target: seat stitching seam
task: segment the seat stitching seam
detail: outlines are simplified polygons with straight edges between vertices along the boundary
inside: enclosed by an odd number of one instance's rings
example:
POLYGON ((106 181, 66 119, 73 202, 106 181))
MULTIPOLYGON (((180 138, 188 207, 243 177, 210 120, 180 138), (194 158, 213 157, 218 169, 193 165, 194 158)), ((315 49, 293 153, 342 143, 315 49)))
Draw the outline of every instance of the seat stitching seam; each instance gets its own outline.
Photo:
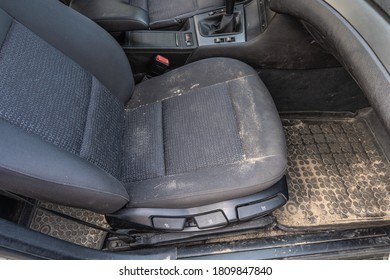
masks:
POLYGON ((94 76, 91 75, 90 82, 90 86, 89 95, 90 93, 88 107, 87 111, 87 115, 86 120, 84 124, 84 131, 83 135, 82 142, 79 148, 79 153, 78 153, 80 157, 83 157, 83 155, 81 154, 84 144, 86 140, 86 137, 87 125, 89 121, 90 115, 89 117, 89 113, 91 109, 92 96, 92 92, 93 86, 94 76))
POLYGON ((161 103, 161 124, 162 142, 163 142, 162 144, 163 152, 162 150, 163 156, 164 172, 163 176, 165 177, 167 175, 167 171, 166 154, 166 149, 165 145, 166 141, 165 142, 166 137, 164 131, 165 131, 164 118, 164 105, 162 101, 161 103))
POLYGON ((240 142, 240 146, 242 155, 240 156, 244 157, 241 159, 245 160, 247 158, 243 145, 243 140, 241 137, 241 131, 237 115, 237 111, 235 108, 232 97, 230 83, 229 81, 227 84, 228 93, 231 106, 233 113, 238 134, 239 134, 238 137, 240 142))
POLYGON ((203 87, 196 88, 194 89, 190 89, 184 92, 179 95, 176 95, 161 99, 162 100, 157 100, 154 102, 143 104, 136 107, 130 108, 126 108, 124 109, 130 111, 133 110, 138 109, 149 105, 161 102, 174 98, 185 95, 189 94, 197 90, 210 88, 211 87, 219 85, 228 83, 234 81, 240 80, 246 78, 254 76, 257 76, 254 74, 250 74, 252 75, 248 75, 233 79, 227 81, 221 82, 207 86, 203 87))
POLYGON ((10 32, 13 28, 15 24, 15 19, 11 17, 11 24, 10 24, 6 34, 3 41, 0 44, 0 51, 1 51, 5 43, 9 37, 11 32, 10 32))

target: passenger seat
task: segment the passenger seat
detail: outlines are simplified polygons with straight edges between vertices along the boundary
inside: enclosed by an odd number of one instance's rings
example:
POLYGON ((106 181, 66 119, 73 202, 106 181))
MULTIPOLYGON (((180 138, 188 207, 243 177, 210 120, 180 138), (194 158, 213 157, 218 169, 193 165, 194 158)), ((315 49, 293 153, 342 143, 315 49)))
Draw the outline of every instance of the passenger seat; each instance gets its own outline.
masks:
POLYGON ((95 211, 140 227, 171 231, 192 231, 216 228, 266 215, 285 203, 288 197, 285 177, 286 163, 286 145, 280 118, 270 95, 254 69, 239 61, 225 58, 213 58, 196 62, 135 85, 129 63, 122 49, 110 35, 93 22, 57 1, 37 0, 0 0, 0 189, 40 200, 95 211))

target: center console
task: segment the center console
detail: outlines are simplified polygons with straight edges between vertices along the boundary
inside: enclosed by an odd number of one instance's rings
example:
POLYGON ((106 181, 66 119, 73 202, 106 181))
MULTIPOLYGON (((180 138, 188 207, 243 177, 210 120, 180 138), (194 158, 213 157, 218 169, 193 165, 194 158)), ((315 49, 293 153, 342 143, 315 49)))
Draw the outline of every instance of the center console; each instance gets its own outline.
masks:
MULTIPOLYGON (((212 48, 214 55, 229 57, 229 47, 245 44, 261 34, 266 28, 269 21, 273 16, 268 7, 270 1, 266 0, 251 0, 241 1, 237 4, 235 0, 226 0, 226 6, 219 9, 213 9, 189 18, 180 30, 176 31, 163 31, 151 30, 129 31, 125 32, 122 42, 122 46, 130 61, 134 73, 141 75, 148 72, 155 62, 154 58, 158 55, 164 57, 169 64, 169 68, 175 68, 183 65, 187 62, 195 57, 199 50, 204 49, 212 48)), ((194 60, 205 58, 202 56, 194 60)))
POLYGON ((239 5, 237 6, 233 6, 233 12, 228 16, 224 9, 223 9, 202 14, 194 16, 194 22, 196 33, 197 38, 199 46, 218 45, 229 43, 242 43, 246 41, 245 14, 245 10, 243 5, 239 5), (226 17, 231 21, 224 25, 225 28, 219 26, 224 22, 226 17))

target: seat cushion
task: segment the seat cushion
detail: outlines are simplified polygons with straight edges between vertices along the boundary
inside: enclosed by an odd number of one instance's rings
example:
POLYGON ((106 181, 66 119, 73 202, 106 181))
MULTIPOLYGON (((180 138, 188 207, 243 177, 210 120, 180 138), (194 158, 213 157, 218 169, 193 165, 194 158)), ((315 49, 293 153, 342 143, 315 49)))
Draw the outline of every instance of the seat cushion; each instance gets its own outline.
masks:
POLYGON ((247 65, 235 60, 224 58, 214 58, 193 63, 137 85, 133 96, 125 109, 125 146, 122 175, 125 186, 131 198, 130 207, 158 207, 167 208, 194 207, 254 194, 265 190, 281 179, 286 169, 286 147, 281 123, 272 99, 267 90, 255 71, 247 65))

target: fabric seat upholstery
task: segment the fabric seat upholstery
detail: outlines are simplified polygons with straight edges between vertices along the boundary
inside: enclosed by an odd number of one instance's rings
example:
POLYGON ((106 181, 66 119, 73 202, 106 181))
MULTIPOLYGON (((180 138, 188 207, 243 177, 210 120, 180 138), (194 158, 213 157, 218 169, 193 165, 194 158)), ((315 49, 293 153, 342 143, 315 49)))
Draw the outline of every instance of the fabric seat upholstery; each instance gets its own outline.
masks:
POLYGON ((131 148, 125 152, 126 167, 132 166, 131 174, 124 177, 125 187, 132 193, 131 207, 161 207, 168 205, 175 207, 195 206, 244 196, 259 192, 276 183, 284 174, 286 166, 286 157, 284 137, 279 118, 271 97, 255 71, 244 63, 226 58, 215 58, 193 63, 138 85, 130 101, 126 107, 126 119, 129 124, 125 141, 129 141, 126 146, 131 148), (149 131, 156 131, 156 126, 161 132, 145 138, 149 131), (148 123, 133 121, 142 115, 143 119, 148 119, 148 123), (148 154, 146 149, 154 146, 153 155, 148 154), (142 131, 138 138, 137 131, 142 131))
POLYGON ((0 185, 1 189, 44 200, 103 213, 112 213, 124 207, 190 207, 217 202, 261 192, 282 178, 286 167, 285 141, 279 117, 269 93, 253 69, 239 61, 223 58, 210 59, 193 63, 135 86, 126 57, 115 40, 95 24, 56 1, 38 0, 0 0, 0 185))

